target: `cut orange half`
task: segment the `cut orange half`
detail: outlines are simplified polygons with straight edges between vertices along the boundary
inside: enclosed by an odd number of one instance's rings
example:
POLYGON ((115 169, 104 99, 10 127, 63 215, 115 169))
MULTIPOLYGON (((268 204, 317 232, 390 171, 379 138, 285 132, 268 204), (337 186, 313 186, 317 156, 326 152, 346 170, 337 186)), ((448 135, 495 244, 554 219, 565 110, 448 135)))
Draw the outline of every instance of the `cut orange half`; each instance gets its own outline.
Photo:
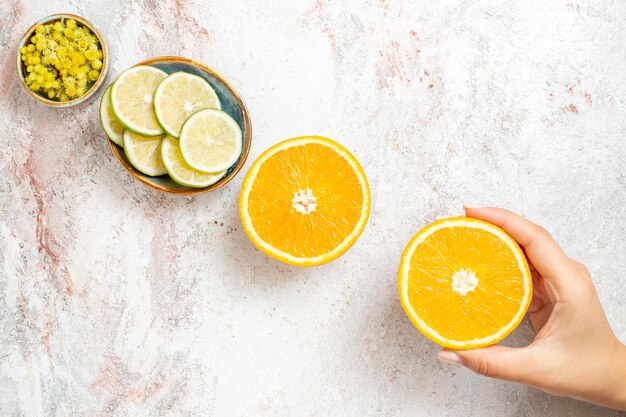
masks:
POLYGON ((244 179, 239 201, 239 212, 244 229, 254 244, 262 251, 273 258, 292 265, 311 266, 326 263, 338 257, 351 247, 362 232, 368 219, 370 210, 370 192, 366 177, 359 163, 347 149, 330 139, 315 136, 290 139, 277 144, 266 151, 255 161, 244 179))
POLYGON ((438 344, 455 349, 470 349, 492 345, 505 337, 520 323, 528 308, 532 294, 532 278, 525 256, 516 242, 502 229, 484 221, 465 217, 442 219, 425 227, 412 238, 403 254, 399 270, 399 294, 402 306, 413 324, 426 336, 438 344))

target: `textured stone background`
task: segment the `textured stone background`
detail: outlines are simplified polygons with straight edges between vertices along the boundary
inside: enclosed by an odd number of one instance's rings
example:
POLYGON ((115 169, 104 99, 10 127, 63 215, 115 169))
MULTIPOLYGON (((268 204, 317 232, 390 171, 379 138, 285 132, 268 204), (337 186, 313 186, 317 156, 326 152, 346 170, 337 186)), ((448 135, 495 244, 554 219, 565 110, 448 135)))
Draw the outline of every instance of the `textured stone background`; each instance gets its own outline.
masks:
MULTIPOLYGON (((519 386, 485 379, 435 361, 437 347, 421 337, 405 317, 396 296, 396 270, 404 244, 421 226, 441 215, 461 214, 461 203, 507 206, 548 227, 570 255, 585 262, 591 270, 611 324, 622 341, 626 341, 626 142, 625 1, 481 1, 379 0, 277 2, 268 0, 225 1, 141 0, 1 0, 0 5, 0 218, 0 415, 5 416, 609 416, 626 415, 519 386), (219 71, 240 90, 253 116, 254 137, 250 160, 281 139, 306 134, 322 134, 343 142, 361 160, 372 185, 373 207, 370 223, 352 250, 331 265, 303 270, 275 263, 254 249, 241 228, 235 203, 243 174, 217 192, 190 198, 161 194, 136 182, 117 164, 100 129, 96 103, 77 110, 58 111, 40 106, 22 92, 13 71, 18 38, 35 19, 63 10, 88 17, 108 37, 113 63, 111 76, 142 59, 172 53, 198 59, 219 71)), ((526 344, 533 335, 526 322, 507 341, 512 344, 526 344)))

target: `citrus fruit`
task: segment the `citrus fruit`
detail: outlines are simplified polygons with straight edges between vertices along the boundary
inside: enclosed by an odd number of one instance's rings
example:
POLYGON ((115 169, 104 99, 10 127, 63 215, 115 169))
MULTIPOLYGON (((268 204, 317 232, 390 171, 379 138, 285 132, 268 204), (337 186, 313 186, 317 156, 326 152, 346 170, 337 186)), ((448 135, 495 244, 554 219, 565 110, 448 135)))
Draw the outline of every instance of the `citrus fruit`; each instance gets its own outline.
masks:
POLYGON ((216 93, 209 83, 199 76, 183 72, 177 72, 170 75, 161 82, 156 90, 154 97, 154 112, 158 122, 165 132, 173 137, 178 138, 183 124, 188 118, 191 115, 199 110, 209 108, 221 109, 220 102, 216 93))
POLYGON ((176 182, 182 185, 197 188, 207 187, 217 182, 226 174, 226 170, 215 173, 205 173, 195 170, 186 163, 179 148, 178 140, 168 135, 163 140, 161 147, 161 154, 164 165, 171 178, 176 182))
POLYGON ((184 159, 191 167, 202 172, 213 173, 227 169, 237 161, 242 151, 242 132, 236 121, 225 112, 215 109, 204 109, 195 113, 187 119, 181 130, 179 144, 184 159))
POLYGON ((112 109, 116 118, 125 129, 144 136, 157 136, 163 134, 163 130, 159 125, 155 117, 152 104, 155 91, 162 80, 166 78, 167 74, 159 69, 151 66, 135 66, 123 72, 113 84, 110 94, 112 109))
POLYGON ((493 344, 504 338, 520 323, 528 308, 532 294, 532 278, 525 256, 515 240, 499 227, 477 219, 461 217, 439 220, 425 227, 412 238, 402 256, 399 272, 399 294, 402 306, 413 324, 428 338, 446 347, 458 349, 471 349, 493 344))
POLYGON ((168 173, 162 161, 161 152, 161 145, 163 136, 151 137, 147 137, 141 136, 127 130, 125 130, 123 134, 124 151, 127 158, 132 165, 139 171, 150 176, 159 176, 168 173))
POLYGON ((286 263, 302 266, 319 265, 333 260, 350 248, 362 232, 368 219, 370 210, 370 191, 366 177, 359 163, 349 151, 334 141, 321 137, 300 137, 281 142, 267 150, 255 161, 244 179, 239 201, 239 211, 244 229, 254 244, 267 255, 286 263))
POLYGON ((123 128, 116 120, 111 109, 110 98, 111 85, 104 92, 101 100, 100 109, 99 108, 101 122, 106 135, 112 141, 119 146, 123 147, 123 136, 122 138, 123 128))

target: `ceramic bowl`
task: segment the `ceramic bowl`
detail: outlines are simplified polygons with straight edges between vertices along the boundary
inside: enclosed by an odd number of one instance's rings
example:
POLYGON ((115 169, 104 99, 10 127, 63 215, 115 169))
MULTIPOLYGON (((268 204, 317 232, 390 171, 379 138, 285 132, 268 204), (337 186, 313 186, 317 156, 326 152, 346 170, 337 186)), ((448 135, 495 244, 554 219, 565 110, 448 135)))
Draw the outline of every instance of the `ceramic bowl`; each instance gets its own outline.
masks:
POLYGON ((202 77, 213 87, 219 98, 223 111, 229 114, 241 127, 243 141, 242 152, 237 162, 227 170, 226 175, 213 185, 202 188, 187 187, 174 182, 168 175, 153 177, 141 173, 132 166, 126 157, 123 149, 115 144, 103 135, 121 164, 134 178, 151 187, 161 191, 178 194, 196 194, 214 190, 221 187, 233 179, 243 166, 248 156, 251 144, 252 134, 251 120, 245 104, 235 89, 220 75, 211 69, 190 59, 174 56, 166 56, 149 59, 135 65, 149 65, 160 69, 169 74, 181 71, 193 74, 202 77))
POLYGON ((102 35, 91 23, 81 16, 63 13, 51 15, 37 21, 28 29, 20 41, 17 50, 17 75, 25 91, 33 98, 39 102, 51 107, 60 108, 71 108, 86 104, 94 100, 105 84, 108 74, 110 65, 107 45, 102 35), (65 102, 60 102, 51 100, 31 90, 27 85, 25 79, 26 73, 26 68, 21 59, 20 49, 29 43, 30 39, 34 34, 37 27, 42 24, 52 23, 64 19, 74 19, 78 24, 88 28, 98 38, 102 51, 102 69, 98 78, 86 93, 81 97, 65 102))

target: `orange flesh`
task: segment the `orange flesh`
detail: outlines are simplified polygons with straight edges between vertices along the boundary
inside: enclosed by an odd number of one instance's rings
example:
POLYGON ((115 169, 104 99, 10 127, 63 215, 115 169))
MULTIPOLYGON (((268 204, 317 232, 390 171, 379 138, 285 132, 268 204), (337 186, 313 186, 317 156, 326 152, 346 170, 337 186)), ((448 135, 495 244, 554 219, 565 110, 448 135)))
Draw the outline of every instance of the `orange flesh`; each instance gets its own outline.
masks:
POLYGON ((442 337, 456 341, 469 340, 491 336, 511 322, 520 307, 524 293, 524 277, 513 252, 503 241, 488 231, 465 227, 456 227, 437 230, 416 247, 410 262, 408 289, 409 302, 419 317, 432 329, 438 332, 442 337), (452 276, 461 269, 473 272, 478 279, 478 284, 474 290, 463 295, 452 289, 452 276))
POLYGON ((272 246, 293 256, 306 258, 328 253, 342 243, 354 230, 360 218, 364 198, 361 184, 351 165, 333 149, 316 143, 309 143, 288 148, 278 152, 265 161, 260 167, 249 195, 248 206, 254 229, 263 240, 272 246), (317 202, 315 210, 307 214, 299 213, 293 206, 292 200, 298 191, 310 189, 317 202))

